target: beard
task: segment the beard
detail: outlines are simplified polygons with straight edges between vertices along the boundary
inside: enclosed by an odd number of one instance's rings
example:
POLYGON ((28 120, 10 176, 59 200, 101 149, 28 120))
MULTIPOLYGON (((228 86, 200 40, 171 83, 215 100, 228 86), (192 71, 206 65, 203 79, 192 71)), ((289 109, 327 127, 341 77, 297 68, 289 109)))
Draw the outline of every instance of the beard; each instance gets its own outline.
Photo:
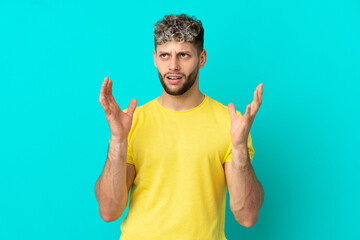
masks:
POLYGON ((196 80, 199 72, 199 64, 197 64, 197 65, 193 72, 191 72, 187 77, 185 74, 179 73, 172 73, 175 74, 182 75, 184 80, 184 83, 179 88, 175 90, 171 90, 166 84, 164 80, 164 76, 158 71, 159 78, 162 86, 167 94, 175 96, 177 96, 181 95, 185 93, 192 87, 196 80))

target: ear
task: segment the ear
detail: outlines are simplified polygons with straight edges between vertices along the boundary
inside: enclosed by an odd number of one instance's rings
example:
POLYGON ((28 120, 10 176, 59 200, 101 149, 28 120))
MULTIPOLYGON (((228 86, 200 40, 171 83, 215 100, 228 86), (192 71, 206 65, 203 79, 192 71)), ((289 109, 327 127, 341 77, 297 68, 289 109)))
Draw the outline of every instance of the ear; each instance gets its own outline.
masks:
POLYGON ((203 68, 206 62, 207 58, 207 53, 205 49, 203 49, 200 55, 200 60, 199 69, 203 68))
POLYGON ((153 52, 154 64, 157 69, 156 58, 156 49, 154 49, 153 52))

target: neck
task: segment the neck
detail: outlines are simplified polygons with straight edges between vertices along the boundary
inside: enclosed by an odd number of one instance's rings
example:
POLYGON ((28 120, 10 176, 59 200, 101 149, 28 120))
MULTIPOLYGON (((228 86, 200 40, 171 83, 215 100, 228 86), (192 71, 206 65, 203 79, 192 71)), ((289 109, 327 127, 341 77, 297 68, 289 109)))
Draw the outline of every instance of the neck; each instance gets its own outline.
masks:
POLYGON ((158 99, 159 103, 166 108, 170 110, 177 111, 185 111, 190 110, 196 107, 201 104, 205 97, 205 95, 201 93, 198 88, 196 91, 188 91, 185 93, 181 95, 177 96, 167 94, 163 88, 163 93, 158 99))

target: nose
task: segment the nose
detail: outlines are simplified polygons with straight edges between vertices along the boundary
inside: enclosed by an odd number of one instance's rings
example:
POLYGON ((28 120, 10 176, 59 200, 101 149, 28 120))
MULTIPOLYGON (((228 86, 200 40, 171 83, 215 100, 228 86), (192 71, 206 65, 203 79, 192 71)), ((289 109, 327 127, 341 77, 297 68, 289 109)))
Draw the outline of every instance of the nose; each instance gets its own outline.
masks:
POLYGON ((172 57, 170 63, 169 70, 172 71, 178 71, 180 70, 180 66, 179 61, 177 57, 172 57))

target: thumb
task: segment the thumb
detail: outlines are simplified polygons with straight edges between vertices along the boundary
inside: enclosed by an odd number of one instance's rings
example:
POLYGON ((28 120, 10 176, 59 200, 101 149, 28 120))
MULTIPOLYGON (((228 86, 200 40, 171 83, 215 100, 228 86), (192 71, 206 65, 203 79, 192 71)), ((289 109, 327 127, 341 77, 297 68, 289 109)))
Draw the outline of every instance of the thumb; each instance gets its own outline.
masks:
POLYGON ((245 114, 248 119, 250 117, 251 109, 251 104, 248 104, 246 110, 245 114))
POLYGON ((228 106, 228 111, 230 115, 231 119, 231 120, 235 118, 237 116, 235 107, 233 103, 229 103, 228 106))
POLYGON ((128 107, 127 113, 131 116, 129 117, 133 117, 133 114, 136 108, 137 103, 137 99, 132 99, 129 104, 128 107))

